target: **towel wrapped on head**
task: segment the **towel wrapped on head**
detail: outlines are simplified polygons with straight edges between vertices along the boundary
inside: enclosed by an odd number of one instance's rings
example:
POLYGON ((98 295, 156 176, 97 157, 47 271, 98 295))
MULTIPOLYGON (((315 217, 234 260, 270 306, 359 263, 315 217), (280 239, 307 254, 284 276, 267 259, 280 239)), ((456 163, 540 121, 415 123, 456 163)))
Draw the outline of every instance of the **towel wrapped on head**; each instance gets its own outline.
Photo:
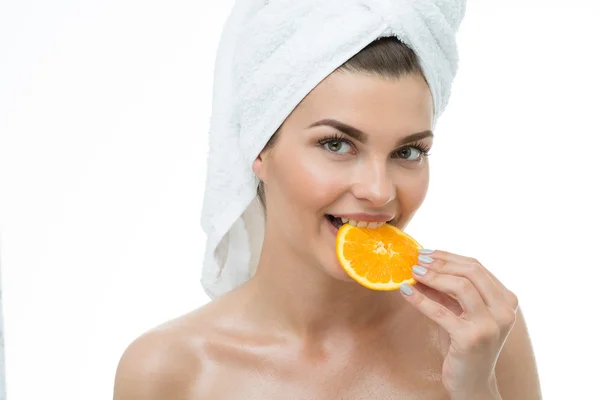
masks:
POLYGON ((372 42, 382 37, 395 36, 416 53, 433 98, 434 112, 433 128, 449 101, 451 86, 457 71, 458 56, 455 36, 465 13, 465 0, 237 0, 225 25, 216 58, 213 92, 213 105, 210 125, 207 175, 201 222, 207 237, 201 282, 206 293, 212 298, 220 296, 240 285, 251 277, 259 258, 264 234, 264 216, 256 195, 258 181, 252 170, 252 164, 270 138, 302 99, 326 77, 372 42))

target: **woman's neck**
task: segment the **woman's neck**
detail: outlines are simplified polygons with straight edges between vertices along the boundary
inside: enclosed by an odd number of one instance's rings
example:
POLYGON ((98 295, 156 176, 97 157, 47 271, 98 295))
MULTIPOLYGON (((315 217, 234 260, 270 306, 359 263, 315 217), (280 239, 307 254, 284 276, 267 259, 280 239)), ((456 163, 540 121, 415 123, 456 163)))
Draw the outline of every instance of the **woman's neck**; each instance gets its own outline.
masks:
POLYGON ((264 246, 255 276, 248 282, 246 289, 251 292, 250 297, 254 303, 253 312, 256 318, 284 329, 288 329, 301 336, 313 337, 326 335, 340 330, 362 332, 387 324, 392 318, 396 321, 407 308, 400 294, 394 291, 390 292, 374 291, 366 288, 353 281, 346 282, 333 278, 317 265, 309 265, 291 252, 268 251, 275 246, 264 246))

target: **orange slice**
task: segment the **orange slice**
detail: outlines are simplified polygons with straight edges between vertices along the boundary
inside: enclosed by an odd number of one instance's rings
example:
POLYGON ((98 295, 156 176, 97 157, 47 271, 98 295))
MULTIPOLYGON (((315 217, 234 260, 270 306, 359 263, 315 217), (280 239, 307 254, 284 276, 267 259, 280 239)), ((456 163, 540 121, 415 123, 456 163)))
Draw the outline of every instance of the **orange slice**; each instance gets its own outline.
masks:
POLYGON ((388 224, 376 229, 359 228, 345 223, 338 231, 336 241, 336 254, 341 265, 348 275, 361 285, 374 290, 397 290, 403 282, 413 285, 417 282, 412 277, 412 267, 418 263, 418 250, 423 248, 417 241, 401 230, 388 224))

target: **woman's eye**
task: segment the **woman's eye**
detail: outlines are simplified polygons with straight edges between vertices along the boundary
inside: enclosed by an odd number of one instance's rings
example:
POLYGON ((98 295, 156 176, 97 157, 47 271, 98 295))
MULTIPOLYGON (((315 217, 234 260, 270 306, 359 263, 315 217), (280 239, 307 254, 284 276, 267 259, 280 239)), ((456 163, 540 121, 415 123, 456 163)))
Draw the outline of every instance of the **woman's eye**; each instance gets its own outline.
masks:
POLYGON ((419 149, 415 147, 407 147, 398 151, 398 155, 400 158, 405 159, 409 161, 415 161, 419 159, 422 155, 422 151, 419 149))
POLYGON ((349 152, 351 149, 351 145, 343 141, 337 140, 333 140, 328 142, 327 143, 326 141, 325 146, 327 150, 333 153, 345 153, 349 152))

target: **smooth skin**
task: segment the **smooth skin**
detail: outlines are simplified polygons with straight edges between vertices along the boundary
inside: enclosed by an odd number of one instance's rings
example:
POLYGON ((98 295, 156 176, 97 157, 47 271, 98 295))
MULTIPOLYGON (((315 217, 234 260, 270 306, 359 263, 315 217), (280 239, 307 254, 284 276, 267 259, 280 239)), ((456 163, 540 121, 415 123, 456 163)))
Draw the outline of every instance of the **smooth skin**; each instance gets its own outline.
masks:
POLYGON ((542 398, 532 347, 516 296, 475 259, 439 250, 428 254, 414 278, 419 282, 409 295, 399 291, 382 292, 370 290, 351 280, 340 266, 335 254, 335 231, 325 216, 358 213, 390 217, 391 223, 403 230, 424 201, 430 180, 428 158, 414 145, 432 147, 433 136, 403 144, 407 136, 432 129, 433 104, 428 87, 422 76, 410 75, 394 79, 337 71, 321 82, 287 118, 273 147, 262 152, 252 165, 255 173, 265 183, 267 210, 264 245, 256 273, 247 283, 200 308, 145 333, 126 348, 116 372, 114 400, 395 399, 481 399, 532 400, 542 398), (340 122, 364 132, 360 140, 331 126, 314 123, 328 119, 340 122))

